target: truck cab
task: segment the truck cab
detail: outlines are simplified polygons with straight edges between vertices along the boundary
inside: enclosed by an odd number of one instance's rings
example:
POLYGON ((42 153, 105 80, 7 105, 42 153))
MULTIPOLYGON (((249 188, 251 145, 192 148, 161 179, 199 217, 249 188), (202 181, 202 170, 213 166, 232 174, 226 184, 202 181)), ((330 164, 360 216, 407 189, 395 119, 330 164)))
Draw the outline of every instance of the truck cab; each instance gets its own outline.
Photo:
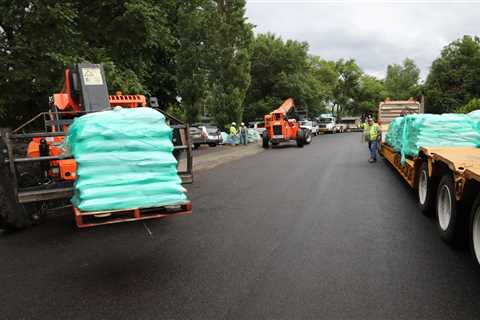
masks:
POLYGON ((337 131, 337 125, 335 117, 331 116, 322 116, 318 118, 319 130, 320 132, 329 133, 336 133, 337 131))

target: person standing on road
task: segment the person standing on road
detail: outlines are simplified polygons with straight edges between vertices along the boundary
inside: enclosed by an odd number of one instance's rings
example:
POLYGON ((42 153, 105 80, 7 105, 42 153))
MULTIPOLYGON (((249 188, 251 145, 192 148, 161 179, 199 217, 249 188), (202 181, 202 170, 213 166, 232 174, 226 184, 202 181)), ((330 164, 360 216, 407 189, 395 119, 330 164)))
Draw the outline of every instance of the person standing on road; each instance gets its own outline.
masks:
POLYGON ((245 122, 242 122, 239 129, 240 133, 240 144, 247 145, 247 135, 248 133, 247 128, 244 123, 245 122))
POLYGON ((233 147, 234 146, 237 144, 236 140, 237 138, 237 134, 238 132, 236 128, 236 123, 232 121, 229 131, 230 136, 229 137, 230 143, 233 147))
POLYGON ((370 155, 369 162, 372 163, 377 161, 377 157, 378 153, 379 143, 381 139, 381 130, 378 124, 374 122, 371 116, 368 116, 366 125, 364 123, 364 137, 368 144, 370 155))
POLYGON ((236 136, 237 134, 236 123, 234 122, 232 122, 230 127, 229 132, 231 136, 236 136))

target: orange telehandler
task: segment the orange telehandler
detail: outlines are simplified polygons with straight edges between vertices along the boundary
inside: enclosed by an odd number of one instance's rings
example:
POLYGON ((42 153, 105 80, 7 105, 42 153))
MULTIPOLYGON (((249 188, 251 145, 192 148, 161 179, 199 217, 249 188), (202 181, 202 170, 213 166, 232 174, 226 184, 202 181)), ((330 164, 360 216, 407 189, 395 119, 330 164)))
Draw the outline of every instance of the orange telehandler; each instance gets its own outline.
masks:
POLYGON ((264 117, 265 125, 265 130, 262 137, 262 146, 267 149, 271 145, 275 146, 282 142, 295 141, 298 147, 302 148, 307 142, 307 135, 310 133, 300 127, 295 110, 294 100, 291 98, 285 100, 282 105, 264 117))
MULTIPOLYGON (((50 110, 40 114, 14 130, 0 130, 0 229, 21 229, 40 222, 45 218, 48 212, 69 205, 68 201, 73 195, 76 172, 76 160, 66 155, 63 148, 65 136, 69 126, 75 118, 88 113, 107 110, 117 106, 128 108, 147 107, 147 98, 142 95, 109 95, 104 72, 102 65, 83 63, 66 69, 64 86, 62 92, 53 95, 50 99, 50 110), (26 132, 26 127, 36 127, 36 132, 26 132), (37 125, 40 120, 44 120, 41 126, 37 125), (44 130, 39 131, 40 126, 44 130)), ((74 209, 76 225, 80 227, 160 217, 179 213, 183 214, 191 212, 191 204, 181 206, 175 210, 171 208, 158 208, 146 210, 135 209, 107 214, 84 213, 74 209)), ((187 170, 179 173, 183 183, 193 182, 191 149, 188 126, 162 111, 173 130, 174 155, 178 158, 180 152, 187 150, 187 170)), ((158 101, 154 98, 150 98, 150 107, 158 110, 158 101)))

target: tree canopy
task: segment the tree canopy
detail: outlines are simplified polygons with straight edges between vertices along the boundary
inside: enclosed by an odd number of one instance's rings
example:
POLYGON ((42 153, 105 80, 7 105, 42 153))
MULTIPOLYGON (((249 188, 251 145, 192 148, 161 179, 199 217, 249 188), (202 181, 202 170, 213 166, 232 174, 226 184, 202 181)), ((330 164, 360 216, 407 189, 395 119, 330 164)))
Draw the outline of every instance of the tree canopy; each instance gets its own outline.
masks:
POLYGON ((325 99, 325 90, 331 80, 327 77, 321 78, 325 67, 322 60, 316 57, 311 58, 308 54, 308 43, 290 40, 284 41, 272 34, 261 34, 256 37, 252 47, 251 64, 251 85, 247 93, 245 104, 245 117, 251 120, 261 117, 279 106, 283 100, 293 97, 298 105, 308 109, 312 113, 316 114, 320 111, 325 99))
POLYGON ((379 102, 387 97, 394 99, 406 99, 426 94, 427 111, 438 113, 476 108, 480 94, 480 38, 467 36, 453 42, 443 49, 439 58, 434 61, 424 87, 420 83, 420 71, 412 59, 407 58, 400 64, 391 64, 387 67, 385 80, 364 73, 354 59, 328 60, 310 53, 308 43, 279 37, 270 33, 253 35, 254 26, 249 23, 245 15, 245 0, 94 0, 87 2, 76 0, 22 0, 16 1, 0 0, 0 126, 14 126, 47 109, 49 95, 61 90, 65 65, 81 62, 100 63, 104 65, 110 90, 158 97, 161 107, 191 122, 206 116, 222 127, 230 121, 250 121, 260 118, 280 105, 283 100, 290 97, 312 117, 328 112, 336 116, 355 115, 375 112, 379 102))
POLYGON ((63 82, 63 71, 66 65, 86 61, 104 64, 111 91, 119 90, 129 93, 142 93, 158 96, 162 105, 175 101, 176 93, 175 77, 172 72, 176 42, 172 23, 175 19, 177 3, 173 0, 163 1, 146 0, 124 1, 119 5, 118 1, 110 0, 83 2, 79 0, 46 0, 16 1, 0 0, 0 90, 2 94, 0 100, 1 119, 3 124, 12 125, 48 108, 48 96, 60 90, 63 82))
POLYGON ((451 112, 468 103, 471 99, 480 97, 480 39, 476 37, 465 36, 453 42, 446 46, 442 51, 440 57, 433 62, 425 84, 426 108, 428 112, 438 113, 451 112))
POLYGON ((390 99, 397 100, 406 100, 412 97, 417 97, 419 94, 421 89, 419 85, 420 73, 420 69, 416 65, 413 60, 406 58, 401 65, 395 64, 388 65, 386 77, 384 82, 385 88, 385 92, 390 99))

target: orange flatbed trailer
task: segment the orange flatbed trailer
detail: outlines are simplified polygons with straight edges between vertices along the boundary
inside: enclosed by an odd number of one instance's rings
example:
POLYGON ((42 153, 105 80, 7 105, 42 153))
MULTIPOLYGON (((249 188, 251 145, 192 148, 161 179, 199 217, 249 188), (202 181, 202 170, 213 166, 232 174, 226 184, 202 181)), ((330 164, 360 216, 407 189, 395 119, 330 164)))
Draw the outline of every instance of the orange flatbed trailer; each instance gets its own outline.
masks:
POLYGON ((436 212, 437 228, 442 239, 449 244, 461 239, 468 239, 472 253, 476 260, 477 264, 480 264, 480 148, 466 147, 421 147, 417 157, 409 158, 402 165, 400 153, 396 152, 392 147, 385 143, 381 143, 380 152, 383 156, 417 193, 418 204, 424 213, 436 212))

